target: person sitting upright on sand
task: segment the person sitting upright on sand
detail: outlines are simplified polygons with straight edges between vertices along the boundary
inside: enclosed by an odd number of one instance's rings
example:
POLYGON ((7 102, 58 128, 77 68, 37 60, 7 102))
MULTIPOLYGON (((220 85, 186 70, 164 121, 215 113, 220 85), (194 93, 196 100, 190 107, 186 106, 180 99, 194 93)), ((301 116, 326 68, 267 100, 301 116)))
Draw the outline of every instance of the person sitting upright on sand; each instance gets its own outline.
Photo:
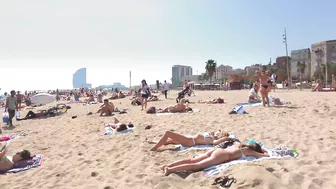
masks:
POLYGON ((319 80, 316 80, 316 84, 315 85, 312 89, 312 91, 322 91, 323 87, 322 89, 322 84, 321 80, 317 79, 319 80))
POLYGON ((108 116, 112 115, 113 111, 114 113, 115 108, 113 103, 108 101, 108 99, 104 99, 104 104, 100 106, 100 109, 96 112, 101 114, 99 115, 101 116, 105 115, 108 116))
POLYGON ((248 103, 260 103, 261 101, 259 98, 258 94, 257 96, 258 90, 258 86, 256 84, 252 84, 250 85, 250 89, 248 103))

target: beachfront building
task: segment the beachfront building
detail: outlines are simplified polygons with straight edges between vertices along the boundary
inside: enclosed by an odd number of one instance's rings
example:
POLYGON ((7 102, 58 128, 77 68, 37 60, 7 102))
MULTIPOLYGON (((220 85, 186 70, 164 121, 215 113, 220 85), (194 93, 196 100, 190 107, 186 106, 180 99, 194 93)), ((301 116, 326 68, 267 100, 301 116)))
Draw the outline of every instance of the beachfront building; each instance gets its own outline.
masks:
POLYGON ((228 76, 230 75, 233 69, 233 67, 226 65, 221 65, 216 68, 216 73, 214 74, 215 78, 213 78, 213 82, 216 79, 222 81, 228 76))
POLYGON ((305 64, 305 68, 302 77, 303 80, 310 80, 311 78, 311 64, 310 59, 311 55, 309 47, 304 49, 292 50, 291 53, 291 59, 290 64, 291 62, 290 75, 294 78, 299 78, 301 74, 299 69, 298 64, 305 64))
POLYGON ((244 70, 245 70, 246 76, 255 76, 255 73, 257 70, 261 70, 261 65, 257 64, 259 65, 256 65, 246 66, 244 70))
POLYGON ((91 84, 88 84, 86 80, 86 68, 81 68, 77 70, 73 75, 73 88, 92 88, 91 84))
POLYGON ((182 86, 182 84, 184 80, 182 80, 182 77, 187 76, 192 76, 193 74, 193 72, 192 67, 188 66, 180 65, 174 65, 172 68, 172 87, 175 88, 179 86, 182 86))
MULTIPOLYGON (((330 63, 336 63, 336 40, 331 40, 327 41, 324 41, 312 44, 311 49, 311 76, 312 78, 317 75, 319 75, 315 73, 318 72, 319 67, 321 64, 330 63)), ((329 80, 332 78, 328 78, 329 80)))

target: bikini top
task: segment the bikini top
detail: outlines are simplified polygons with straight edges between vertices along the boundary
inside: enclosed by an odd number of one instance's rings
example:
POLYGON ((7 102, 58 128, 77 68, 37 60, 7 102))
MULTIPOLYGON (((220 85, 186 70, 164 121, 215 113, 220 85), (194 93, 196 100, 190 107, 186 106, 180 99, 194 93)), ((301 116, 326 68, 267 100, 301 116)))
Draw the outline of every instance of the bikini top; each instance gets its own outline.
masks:
POLYGON ((203 135, 204 139, 209 138, 215 139, 214 138, 211 134, 210 132, 204 132, 203 135))

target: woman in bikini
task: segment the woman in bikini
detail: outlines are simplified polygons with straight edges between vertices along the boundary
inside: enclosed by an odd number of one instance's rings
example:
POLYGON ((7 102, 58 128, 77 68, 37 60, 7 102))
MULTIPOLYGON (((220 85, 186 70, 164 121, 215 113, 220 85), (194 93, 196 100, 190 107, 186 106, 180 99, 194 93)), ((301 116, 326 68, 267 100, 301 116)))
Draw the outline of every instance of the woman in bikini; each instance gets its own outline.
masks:
POLYGON ((260 92, 262 97, 262 101, 264 106, 267 104, 268 108, 270 106, 269 104, 269 100, 268 95, 271 89, 271 85, 272 83, 270 79, 269 78, 269 73, 268 71, 264 72, 264 71, 262 72, 256 71, 256 75, 259 77, 260 83, 260 92))
POLYGON ((13 168, 15 163, 22 160, 27 160, 31 158, 31 155, 29 151, 28 150, 24 150, 16 153, 15 155, 11 157, 12 156, 6 156, 7 149, 8 143, 4 144, 6 145, 1 145, 0 143, 0 171, 7 171, 13 168))
POLYGON ((217 165, 238 159, 245 156, 265 157, 269 157, 266 151, 263 150, 259 144, 255 143, 251 145, 235 145, 224 149, 220 148, 216 148, 209 151, 202 155, 198 156, 194 158, 190 158, 177 161, 169 165, 161 166, 161 168, 166 176, 172 173, 186 171, 186 172, 191 171, 199 171, 209 167, 217 165))
POLYGON ((166 132, 158 142, 149 142, 152 143, 156 143, 156 145, 149 150, 154 151, 155 151, 159 148, 164 145, 175 144, 179 144, 183 146, 190 147, 196 145, 217 145, 223 142, 228 141, 238 141, 237 139, 231 138, 230 138, 228 133, 227 133, 220 130, 216 132, 206 132, 202 134, 197 134, 197 135, 193 137, 189 137, 169 131, 166 131, 166 132))

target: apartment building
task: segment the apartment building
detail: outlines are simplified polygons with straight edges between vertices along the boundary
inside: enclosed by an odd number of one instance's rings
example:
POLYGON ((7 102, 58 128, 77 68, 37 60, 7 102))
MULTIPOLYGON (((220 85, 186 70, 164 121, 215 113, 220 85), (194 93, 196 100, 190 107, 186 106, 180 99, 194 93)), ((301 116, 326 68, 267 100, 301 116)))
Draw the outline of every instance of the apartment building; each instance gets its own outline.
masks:
POLYGON ((305 64, 306 66, 303 74, 302 77, 305 80, 310 80, 311 78, 311 60, 310 62, 311 56, 311 52, 309 48, 305 48, 305 49, 292 50, 291 52, 290 69, 290 75, 295 78, 299 78, 301 74, 299 69, 298 64, 305 64))
POLYGON ((313 78, 315 73, 316 71, 317 73, 321 64, 330 63, 336 63, 336 40, 330 40, 328 41, 324 41, 312 44, 311 49, 311 77, 313 78))

